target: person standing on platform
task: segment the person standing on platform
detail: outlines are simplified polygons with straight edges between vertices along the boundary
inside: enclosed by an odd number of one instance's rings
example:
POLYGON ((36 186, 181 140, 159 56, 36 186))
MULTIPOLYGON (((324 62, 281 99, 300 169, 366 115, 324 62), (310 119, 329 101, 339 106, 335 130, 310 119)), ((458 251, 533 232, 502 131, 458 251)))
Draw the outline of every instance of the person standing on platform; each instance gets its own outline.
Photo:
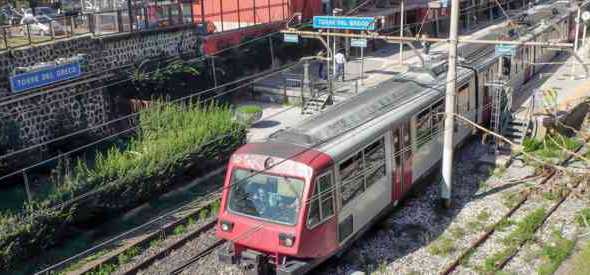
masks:
POLYGON ((336 68, 336 74, 334 78, 337 80, 341 77, 342 81, 345 81, 345 70, 346 58, 342 51, 340 51, 333 57, 335 58, 336 68))

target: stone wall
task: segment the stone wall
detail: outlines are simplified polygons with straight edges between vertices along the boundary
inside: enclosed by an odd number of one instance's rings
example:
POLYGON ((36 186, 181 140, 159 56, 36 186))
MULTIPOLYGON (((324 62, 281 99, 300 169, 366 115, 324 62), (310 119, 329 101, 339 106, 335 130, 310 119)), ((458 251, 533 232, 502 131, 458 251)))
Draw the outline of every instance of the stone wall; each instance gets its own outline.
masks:
MULTIPOLYGON (((112 109, 112 100, 103 87, 122 77, 119 69, 145 59, 159 57, 163 55, 172 56, 184 54, 198 55, 201 35, 195 26, 172 28, 164 30, 136 33, 118 34, 106 37, 94 37, 90 35, 8 51, 0 53, 0 118, 0 132, 8 124, 19 126, 18 134, 20 147, 38 144, 62 135, 64 131, 73 131, 101 124, 113 118, 112 109), (77 54, 87 54, 88 67, 80 79, 61 83, 57 86, 36 91, 26 91, 19 94, 11 94, 8 78, 14 68, 30 66, 40 62, 46 62, 61 58, 71 57, 77 54)), ((104 127, 93 132, 95 136, 104 135, 110 128, 104 127)))

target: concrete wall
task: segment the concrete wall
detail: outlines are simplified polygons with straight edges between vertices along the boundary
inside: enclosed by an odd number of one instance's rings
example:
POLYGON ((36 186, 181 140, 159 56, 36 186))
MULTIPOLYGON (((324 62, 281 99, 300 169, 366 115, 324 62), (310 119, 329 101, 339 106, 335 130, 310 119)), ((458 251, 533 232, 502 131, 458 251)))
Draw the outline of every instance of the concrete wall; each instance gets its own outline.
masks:
MULTIPOLYGON (((98 37, 86 36, 13 50, 0 53, 0 126, 10 123, 20 128, 19 135, 22 146, 30 146, 63 135, 64 127, 69 131, 95 126, 112 119, 112 100, 106 93, 104 86, 118 78, 127 76, 121 75, 121 71, 113 70, 135 62, 164 55, 173 56, 183 53, 198 54, 200 46, 200 32, 194 27, 180 27, 163 30, 135 33, 119 34, 107 37, 98 37), (49 89, 45 88, 41 91, 28 91, 17 94, 11 93, 8 78, 12 70, 16 67, 30 66, 34 64, 81 54, 87 54, 88 68, 80 79, 62 83, 49 89)), ((105 128, 96 130, 93 135, 105 134, 110 129, 105 128)))

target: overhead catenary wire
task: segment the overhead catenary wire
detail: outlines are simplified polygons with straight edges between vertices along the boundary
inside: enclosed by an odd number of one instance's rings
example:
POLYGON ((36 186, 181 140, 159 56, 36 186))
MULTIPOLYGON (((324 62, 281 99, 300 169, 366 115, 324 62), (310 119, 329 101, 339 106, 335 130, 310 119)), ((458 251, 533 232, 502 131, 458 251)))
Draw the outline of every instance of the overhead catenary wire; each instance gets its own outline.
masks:
MULTIPOLYGON (((347 133, 345 132, 343 133, 341 134, 343 134, 347 133)), ((348 129, 347 131, 349 131, 348 129)), ((312 148, 313 148, 313 147, 312 146, 312 148)))

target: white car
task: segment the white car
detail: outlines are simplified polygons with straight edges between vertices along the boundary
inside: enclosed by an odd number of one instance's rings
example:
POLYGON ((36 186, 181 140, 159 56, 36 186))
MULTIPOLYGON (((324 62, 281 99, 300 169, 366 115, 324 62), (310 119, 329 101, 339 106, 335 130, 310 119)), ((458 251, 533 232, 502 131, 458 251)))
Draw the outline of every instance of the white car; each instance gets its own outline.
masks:
POLYGON ((32 35, 36 35, 43 36, 52 34, 52 27, 53 29, 53 35, 60 35, 65 34, 66 30, 64 26, 58 22, 46 15, 41 15, 33 16, 27 13, 21 20, 21 34, 26 35, 28 30, 32 35))

